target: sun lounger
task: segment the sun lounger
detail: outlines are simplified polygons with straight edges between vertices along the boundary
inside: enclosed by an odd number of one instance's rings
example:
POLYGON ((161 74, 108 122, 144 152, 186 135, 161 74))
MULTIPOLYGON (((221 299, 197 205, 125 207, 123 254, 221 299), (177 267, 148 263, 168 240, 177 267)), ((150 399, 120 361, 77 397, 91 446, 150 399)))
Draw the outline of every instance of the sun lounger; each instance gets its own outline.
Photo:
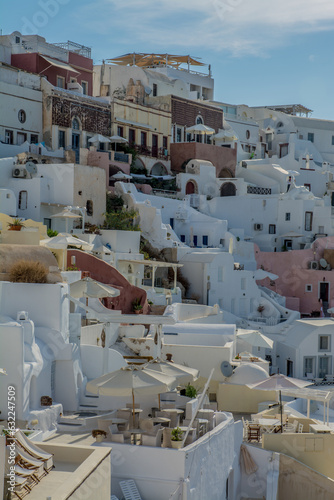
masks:
MULTIPOLYGON (((15 434, 15 440, 18 445, 19 446, 34 458, 35 458, 43 462, 45 471, 50 471, 53 467, 53 455, 46 452, 42 450, 26 437, 24 433, 20 430, 17 430, 15 434)), ((16 450, 19 451, 19 448, 16 450)))
POLYGON ((124 500, 142 500, 134 480, 129 479, 131 480, 128 480, 120 481, 119 485, 120 485, 124 498, 124 500))

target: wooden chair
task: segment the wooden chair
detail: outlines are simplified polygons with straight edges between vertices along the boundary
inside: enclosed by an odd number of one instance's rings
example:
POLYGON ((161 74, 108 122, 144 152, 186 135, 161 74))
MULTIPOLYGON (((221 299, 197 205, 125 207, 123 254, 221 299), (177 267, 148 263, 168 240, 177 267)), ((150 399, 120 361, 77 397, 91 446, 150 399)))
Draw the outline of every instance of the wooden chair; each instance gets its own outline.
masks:
POLYGON ((254 441, 259 442, 260 440, 260 425, 251 423, 249 423, 248 428, 248 442, 254 441))

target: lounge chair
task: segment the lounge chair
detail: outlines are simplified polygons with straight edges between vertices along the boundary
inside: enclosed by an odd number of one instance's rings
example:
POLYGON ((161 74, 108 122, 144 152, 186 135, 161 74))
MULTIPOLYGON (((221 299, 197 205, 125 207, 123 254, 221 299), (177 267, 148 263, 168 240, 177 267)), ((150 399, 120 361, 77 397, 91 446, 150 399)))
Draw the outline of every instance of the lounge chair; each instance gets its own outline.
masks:
POLYGON ((33 457, 43 462, 45 471, 50 471, 53 467, 53 455, 46 452, 41 449, 28 439, 22 431, 18 429, 15 434, 15 440, 18 446, 16 451, 19 451, 19 446, 21 447, 29 454, 33 457))
POLYGON ((128 480, 120 481, 119 485, 120 485, 124 498, 124 500, 142 500, 142 499, 136 485, 134 480, 130 479, 128 480))
POLYGON ((14 493, 19 500, 22 500, 25 496, 31 492, 31 486, 29 486, 29 482, 27 478, 15 475, 15 484, 14 493))

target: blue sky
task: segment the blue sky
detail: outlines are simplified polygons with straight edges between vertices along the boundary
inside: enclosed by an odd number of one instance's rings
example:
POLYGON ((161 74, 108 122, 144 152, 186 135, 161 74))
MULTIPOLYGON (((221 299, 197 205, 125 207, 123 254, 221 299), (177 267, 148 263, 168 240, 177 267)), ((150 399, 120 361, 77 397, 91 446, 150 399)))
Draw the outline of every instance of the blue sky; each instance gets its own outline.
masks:
POLYGON ((215 79, 215 99, 234 104, 262 105, 299 103, 314 110, 312 117, 334 119, 334 101, 332 97, 332 82, 334 78, 333 49, 334 43, 334 0, 279 0, 275 3, 266 0, 38 0, 18 0, 2 7, 0 15, 0 27, 4 35, 16 30, 25 34, 38 33, 52 43, 70 40, 92 47, 94 63, 129 52, 167 52, 177 54, 189 54, 211 64, 213 75, 215 79))

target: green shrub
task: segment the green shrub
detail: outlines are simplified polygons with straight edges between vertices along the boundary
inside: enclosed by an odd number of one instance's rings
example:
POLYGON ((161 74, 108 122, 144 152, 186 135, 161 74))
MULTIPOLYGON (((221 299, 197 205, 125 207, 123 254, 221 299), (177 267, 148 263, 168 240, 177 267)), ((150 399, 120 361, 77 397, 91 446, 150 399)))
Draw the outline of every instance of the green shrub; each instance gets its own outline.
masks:
POLYGON ((195 387, 189 384, 188 384, 185 391, 185 396, 194 399, 192 398, 196 398, 197 395, 197 391, 195 387))
POLYGON ((50 229, 48 229, 47 232, 48 237, 54 237, 58 235, 58 231, 50 229))

